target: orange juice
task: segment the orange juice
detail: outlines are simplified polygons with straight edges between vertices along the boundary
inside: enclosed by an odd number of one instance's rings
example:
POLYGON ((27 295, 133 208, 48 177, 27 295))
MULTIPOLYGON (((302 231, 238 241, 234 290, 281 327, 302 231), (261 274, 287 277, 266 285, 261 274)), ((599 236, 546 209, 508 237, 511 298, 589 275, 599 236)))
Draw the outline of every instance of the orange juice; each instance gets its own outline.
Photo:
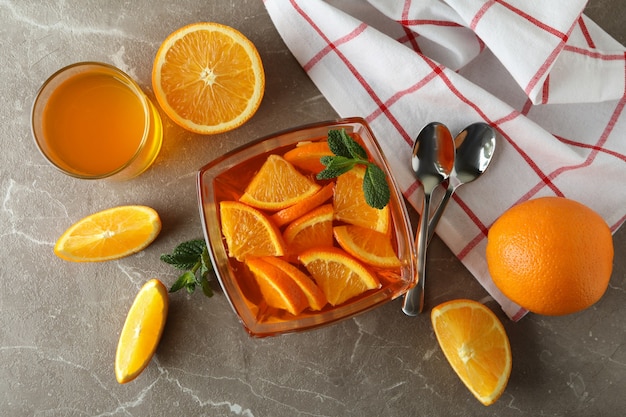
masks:
POLYGON ((162 140, 162 128, 158 112, 136 84, 126 74, 111 66, 95 63, 79 63, 66 68, 53 75, 42 88, 33 107, 33 134, 43 154, 56 166, 70 175, 82 178, 98 178, 111 177, 130 178, 144 171, 154 160, 159 152, 162 140))

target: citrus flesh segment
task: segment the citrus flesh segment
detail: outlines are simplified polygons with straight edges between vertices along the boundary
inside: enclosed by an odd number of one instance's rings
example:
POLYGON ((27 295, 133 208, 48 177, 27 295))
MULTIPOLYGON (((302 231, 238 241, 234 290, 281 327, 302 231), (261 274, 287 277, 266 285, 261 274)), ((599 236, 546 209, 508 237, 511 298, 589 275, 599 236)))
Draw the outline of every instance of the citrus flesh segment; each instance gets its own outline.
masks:
POLYGON ((334 183, 331 183, 324 186, 316 193, 291 206, 281 210, 271 215, 271 219, 277 226, 281 227, 291 222, 323 204, 333 196, 334 187, 334 183))
POLYGON ((306 297, 299 285, 278 267, 265 261, 261 258, 249 257, 244 261, 254 276, 265 301, 267 305, 275 308, 285 310, 294 315, 301 313, 309 305, 306 297))
POLYGON ((138 293, 128 313, 118 341, 115 359, 115 372, 116 380, 121 384, 129 382, 136 378, 147 366, 155 352, 161 337, 167 317, 169 301, 166 287, 158 279, 151 279, 145 283, 138 293))
POLYGON ((293 205, 316 193, 322 187, 303 174, 302 174, 290 163, 282 157, 273 153, 266 160, 245 189, 244 194, 240 197, 240 201, 254 207, 269 210, 280 210, 293 205))
POLYGON ((401 266, 401 262, 397 256, 391 242, 389 235, 364 227, 353 225, 342 225, 333 228, 333 235, 341 247, 357 259, 370 265, 385 268, 396 268, 401 266))
POLYGON ((448 361, 461 380, 475 397, 484 405, 492 405, 501 395, 505 389, 510 375, 512 363, 510 346, 508 337, 502 324, 491 310, 482 304, 475 301, 460 299, 446 302, 435 307, 431 313, 431 320, 436 337, 448 361))
POLYGON ((234 201, 221 201, 220 206, 220 215, 222 232, 226 240, 229 256, 241 261, 250 256, 284 256, 284 242, 279 230, 262 212, 245 204, 234 201))
POLYGON ((283 234, 288 254, 298 254, 308 249, 318 247, 328 247, 333 246, 333 208, 332 204, 325 204, 313 210, 289 224, 283 234))
POLYGON ((380 288, 380 281, 359 262, 342 250, 334 247, 328 248, 314 248, 300 254, 299 259, 325 294, 329 303, 334 306, 338 305, 369 290, 380 288))
POLYGON ((377 209, 369 206, 365 199, 362 186, 365 173, 365 168, 361 166, 357 166, 349 171, 339 176, 336 181, 334 198, 333 202, 335 210, 335 218, 340 221, 372 229, 384 233, 388 233, 390 226, 390 221, 389 204, 382 209, 377 209))
POLYGON ((175 123, 188 130, 202 134, 214 134, 231 130, 241 125, 253 116, 261 103, 265 87, 265 76, 261 60, 257 50, 251 41, 234 28, 213 22, 201 22, 185 26, 172 33, 164 40, 156 54, 152 75, 152 85, 158 103, 165 112, 175 123))
POLYGON ((278 268, 286 274, 300 287, 308 301, 310 309, 316 311, 321 310, 327 303, 326 297, 322 291, 311 278, 294 265, 280 258, 274 257, 263 257, 262 260, 278 268))
POLYGON ((161 221, 159 215, 154 209, 144 206, 132 205, 111 208, 89 215, 70 226, 60 237, 55 244, 54 253, 64 260, 76 262, 98 262, 118 259, 135 253, 144 249, 155 240, 161 229, 161 221))
POLYGON ((318 142, 306 142, 300 143, 293 149, 284 154, 284 158, 298 168, 311 173, 318 173, 325 169, 325 167, 320 160, 323 156, 330 156, 334 155, 330 149, 327 141, 320 141, 318 142))

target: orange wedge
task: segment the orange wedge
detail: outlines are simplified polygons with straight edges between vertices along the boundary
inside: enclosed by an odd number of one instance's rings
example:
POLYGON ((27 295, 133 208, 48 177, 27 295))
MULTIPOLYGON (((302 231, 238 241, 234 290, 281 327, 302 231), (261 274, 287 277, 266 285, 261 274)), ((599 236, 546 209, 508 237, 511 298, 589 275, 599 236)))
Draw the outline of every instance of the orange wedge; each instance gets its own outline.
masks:
POLYGON ((269 210, 280 210, 293 205, 316 193, 322 187, 309 178, 297 171, 294 166, 279 155, 272 154, 267 159, 245 189, 244 194, 241 196, 240 201, 254 207, 269 210))
POLYGON ((328 248, 315 248, 300 254, 299 259, 325 294, 329 303, 334 306, 338 305, 369 290, 379 288, 381 282, 359 262, 342 250, 334 247, 328 248))
POLYGON ((177 124, 190 131, 202 134, 213 134, 229 131, 241 125, 253 116, 261 103, 265 87, 265 75, 259 54, 252 42, 237 30, 221 24, 202 22, 188 25, 179 29, 168 36, 157 51, 153 66, 152 79, 153 88, 157 101, 166 114, 177 124))
POLYGON ((246 259, 246 264, 254 276, 259 286, 260 290, 267 305, 279 309, 285 310, 294 315, 301 313, 308 305, 307 298, 299 285, 278 267, 259 258, 250 257, 246 259))
POLYGON ((333 232, 335 238, 341 247, 357 259, 370 265, 385 268, 393 268, 400 267, 401 264, 391 243, 390 236, 365 227, 351 225, 335 226, 333 232))
POLYGON ((291 206, 281 210, 275 213, 270 217, 275 224, 280 227, 304 215, 315 208, 319 207, 333 196, 334 184, 330 183, 323 187, 316 193, 291 206))
POLYGON ((475 301, 462 299, 447 302, 437 306, 431 311, 431 321, 438 341, 447 359, 462 381, 474 396, 484 405, 492 405, 501 395, 505 389, 510 375, 512 363, 510 344, 504 328, 502 324, 491 310, 482 304, 475 301))
POLYGON ((329 148, 327 141, 320 141, 318 142, 304 142, 300 143, 293 149, 284 154, 284 158, 290 162, 296 167, 305 171, 312 173, 320 173, 325 167, 320 161, 320 157, 334 155, 329 148))
POLYGON ((288 254, 298 254, 308 249, 316 247, 328 247, 333 246, 333 208, 332 204, 324 204, 292 222, 284 231, 283 235, 288 254))
POLYGON ((284 242, 278 228, 261 212, 240 202, 232 201, 221 201, 220 206, 220 212, 222 232, 226 240, 229 256, 241 261, 250 256, 282 256, 284 252, 284 242))
POLYGON ((365 200, 362 185, 365 172, 365 168, 361 166, 357 166, 349 171, 339 176, 336 181, 334 198, 335 218, 343 222, 373 229, 380 232, 385 233, 389 232, 390 222, 389 205, 380 210, 369 206, 365 200))
POLYGON ((298 268, 290 263, 279 258, 275 257, 263 257, 262 260, 278 268, 286 274, 300 287, 307 299, 310 309, 316 311, 321 310, 327 303, 325 295, 312 279, 298 268))
POLYGON ((118 259, 133 254, 142 250, 155 240, 161 229, 161 221, 157 212, 150 207, 133 205, 115 207, 92 214, 80 220, 67 229, 56 242, 54 252, 57 256, 67 261, 80 262, 97 262, 118 259))
POLYGON ((166 287, 157 279, 152 279, 145 283, 138 293, 128 313, 118 342, 115 359, 115 375, 118 382, 124 384, 136 378, 147 366, 155 352, 163 331, 167 317, 169 300, 166 287))

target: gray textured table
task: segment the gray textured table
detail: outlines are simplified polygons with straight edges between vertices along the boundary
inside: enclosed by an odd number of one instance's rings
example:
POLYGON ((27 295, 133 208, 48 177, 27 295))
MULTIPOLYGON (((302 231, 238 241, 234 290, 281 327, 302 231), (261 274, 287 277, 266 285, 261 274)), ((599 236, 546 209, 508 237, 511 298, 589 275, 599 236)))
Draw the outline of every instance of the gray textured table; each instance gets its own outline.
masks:
MULTIPOLYGON (((195 194, 195 170, 208 161, 250 139, 300 124, 333 118, 335 114, 282 43, 260 1, 64 1, 0 0, 1 73, 0 234, 0 416, 397 416, 622 416, 626 407, 626 234, 624 227, 615 234, 616 262, 609 290, 598 304, 583 313, 557 318, 530 315, 518 323, 509 322, 495 306, 511 339, 514 362, 508 388, 498 403, 486 409, 469 394, 448 365, 435 340, 427 315, 409 319, 401 312, 399 300, 340 324, 306 333, 266 339, 251 339, 243 330, 221 293, 209 300, 200 295, 174 294, 162 342, 152 363, 137 380, 121 387, 113 375, 113 357, 125 314, 140 285, 153 276, 171 285, 177 272, 157 259, 161 253, 169 252, 179 241, 202 236, 195 194), (104 60, 125 69, 149 92, 153 54, 167 34, 186 23, 203 20, 218 21, 243 30, 257 46, 266 66, 267 86, 263 104, 254 118, 238 130, 211 138, 197 137, 166 122, 164 148, 154 167, 130 183, 84 182, 58 174, 42 160, 29 134, 29 112, 34 93, 47 76, 65 64, 81 60, 104 60), (160 212, 164 227, 158 241, 137 256, 103 264, 76 264, 59 261, 51 252, 55 240, 68 224, 87 214, 110 206, 135 203, 150 205, 160 212)), ((429 283, 429 305, 460 296, 482 300, 488 295, 436 237, 431 247, 429 269, 439 277, 429 283)), ((626 12, 622 0, 592 0, 586 13, 624 44, 626 40, 626 12)))

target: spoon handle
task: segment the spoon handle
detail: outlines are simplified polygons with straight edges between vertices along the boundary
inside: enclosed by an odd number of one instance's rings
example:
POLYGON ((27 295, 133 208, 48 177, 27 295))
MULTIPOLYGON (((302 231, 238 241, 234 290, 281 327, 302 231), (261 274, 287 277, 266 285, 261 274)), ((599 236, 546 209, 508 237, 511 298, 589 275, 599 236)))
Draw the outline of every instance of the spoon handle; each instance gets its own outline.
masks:
POLYGON ((445 193, 443 197, 429 221, 428 226, 428 243, 431 240, 435 233, 435 230, 440 219, 452 195, 455 191, 455 187, 449 185, 446 189, 445 193))
POLYGON ((430 205, 430 193, 425 193, 423 201, 422 213, 420 217, 417 234, 417 240, 418 258, 417 262, 418 280, 415 286, 407 291, 404 298, 402 309, 405 314, 411 316, 415 316, 419 314, 423 311, 424 303, 424 293, 426 265, 426 255, 428 240, 428 216, 430 205))

